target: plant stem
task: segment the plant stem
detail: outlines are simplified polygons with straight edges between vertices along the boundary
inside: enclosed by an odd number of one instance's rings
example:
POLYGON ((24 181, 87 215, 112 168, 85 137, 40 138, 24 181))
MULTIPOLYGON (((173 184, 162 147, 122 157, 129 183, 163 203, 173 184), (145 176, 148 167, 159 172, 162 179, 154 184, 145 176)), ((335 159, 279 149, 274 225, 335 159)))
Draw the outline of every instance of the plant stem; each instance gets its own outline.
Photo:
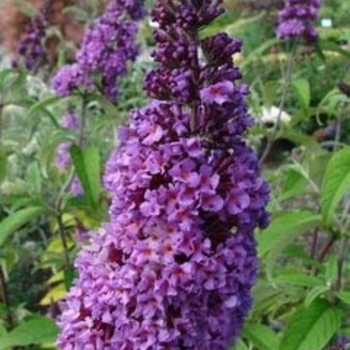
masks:
POLYGON ((312 236, 311 244, 310 249, 310 254, 311 258, 315 258, 317 244, 318 240, 319 230, 317 227, 314 232, 312 236))
POLYGON ((6 319, 8 328, 11 329, 14 327, 14 322, 10 307, 10 301, 7 289, 6 283, 5 274, 3 270, 3 267, 0 263, 0 299, 4 304, 6 308, 7 312, 6 319))
POLYGON ((333 245, 337 240, 337 237, 334 235, 332 235, 329 239, 320 253, 317 259, 318 262, 322 263, 329 252, 333 245))
POLYGON ((282 92, 279 107, 278 106, 279 111, 276 122, 271 133, 268 136, 267 144, 260 158, 259 162, 260 166, 266 159, 270 152, 277 135, 281 122, 282 113, 284 108, 289 88, 289 84, 292 76, 293 70, 294 48, 295 46, 293 45, 289 54, 287 63, 286 70, 283 77, 282 92))
MULTIPOLYGON (((59 235, 63 245, 64 253, 65 266, 67 270, 70 269, 71 266, 69 254, 69 249, 64 225, 62 220, 63 210, 63 200, 65 195, 71 186, 73 181, 76 174, 75 170, 73 165, 66 181, 61 188, 56 201, 56 207, 57 215, 56 217, 58 225, 58 229, 59 235)), ((78 138, 78 146, 81 147, 83 143, 84 139, 85 124, 86 110, 86 96, 84 95, 82 96, 81 117, 81 121, 78 138)))
POLYGON ((64 255, 65 267, 67 271, 71 268, 71 266, 69 254, 69 249, 64 226, 62 220, 62 215, 60 214, 58 215, 57 216, 58 230, 60 238, 62 242, 64 253, 64 255))
POLYGON ((344 263, 346 259, 347 255, 347 248, 349 240, 349 238, 346 238, 346 237, 342 239, 340 243, 340 248, 339 257, 337 263, 337 272, 336 289, 339 290, 342 288, 342 278, 344 263))

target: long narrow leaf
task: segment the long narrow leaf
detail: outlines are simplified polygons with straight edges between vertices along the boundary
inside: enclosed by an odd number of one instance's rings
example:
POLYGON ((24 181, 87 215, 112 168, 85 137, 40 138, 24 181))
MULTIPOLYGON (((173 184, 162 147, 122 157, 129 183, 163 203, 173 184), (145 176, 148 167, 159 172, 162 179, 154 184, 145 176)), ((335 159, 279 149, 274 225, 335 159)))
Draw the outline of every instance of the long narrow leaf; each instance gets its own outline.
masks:
POLYGON ((46 211, 45 207, 37 206, 35 207, 31 207, 19 210, 13 213, 0 222, 0 248, 4 244, 7 239, 22 226, 31 220, 37 217, 46 211))
POLYGON ((346 147, 336 153, 330 160, 325 173, 322 184, 321 197, 321 210, 323 221, 326 226, 331 226, 335 212, 344 195, 350 191, 350 147, 346 147))
POLYGON ((341 323, 342 312, 331 304, 323 299, 317 299, 307 308, 303 308, 296 312, 293 316, 283 335, 278 350, 322 350, 339 328, 341 323))

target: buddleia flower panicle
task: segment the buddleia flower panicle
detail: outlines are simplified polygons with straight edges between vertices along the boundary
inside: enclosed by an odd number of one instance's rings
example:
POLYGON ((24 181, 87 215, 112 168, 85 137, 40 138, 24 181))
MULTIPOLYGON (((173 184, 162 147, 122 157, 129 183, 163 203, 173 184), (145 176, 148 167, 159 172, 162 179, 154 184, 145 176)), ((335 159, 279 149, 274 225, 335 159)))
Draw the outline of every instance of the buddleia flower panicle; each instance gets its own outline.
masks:
POLYGON ((300 38, 307 42, 315 42, 318 36, 317 32, 314 26, 314 21, 318 19, 319 15, 319 10, 321 6, 321 0, 284 0, 284 8, 279 13, 279 19, 278 26, 276 30, 276 34, 278 38, 288 40, 300 38))
POLYGON ((240 51, 241 42, 222 33, 199 40, 199 30, 223 13, 222 0, 156 0, 152 14, 152 20, 160 25, 154 34, 158 47, 152 55, 158 66, 146 76, 144 87, 152 100, 146 107, 131 112, 129 124, 119 129, 119 144, 108 161, 104 177, 105 188, 111 193, 110 220, 91 236, 90 244, 82 249, 76 261, 79 274, 65 300, 65 309, 58 323, 61 330, 57 343, 62 350, 227 350, 234 341, 252 304, 251 289, 256 280, 258 262, 254 232, 257 227, 266 227, 269 220, 265 208, 268 201, 268 186, 259 175, 257 155, 244 142, 245 131, 254 123, 247 112, 245 100, 249 90, 247 86, 238 82, 242 75, 232 61, 232 55, 240 51))
POLYGON ((117 79, 126 73, 127 69, 127 63, 136 59, 139 49, 136 39, 137 29, 138 29, 137 22, 143 15, 143 0, 110 0, 104 12, 93 24, 87 31, 84 36, 81 48, 76 55, 76 62, 62 67, 52 79, 52 86, 58 95, 64 97, 78 91, 88 91, 92 90, 95 84, 101 87, 103 93, 110 99, 115 100, 118 94, 117 79), (99 78, 95 79, 96 74, 99 78))
POLYGON ((18 47, 18 58, 14 61, 13 65, 16 66, 20 65, 21 61, 23 61, 25 67, 30 71, 35 71, 42 65, 48 61, 46 53, 45 44, 46 31, 48 26, 47 15, 47 11, 48 7, 44 5, 43 9, 39 10, 37 14, 31 18, 25 28, 25 32, 20 41, 18 47))

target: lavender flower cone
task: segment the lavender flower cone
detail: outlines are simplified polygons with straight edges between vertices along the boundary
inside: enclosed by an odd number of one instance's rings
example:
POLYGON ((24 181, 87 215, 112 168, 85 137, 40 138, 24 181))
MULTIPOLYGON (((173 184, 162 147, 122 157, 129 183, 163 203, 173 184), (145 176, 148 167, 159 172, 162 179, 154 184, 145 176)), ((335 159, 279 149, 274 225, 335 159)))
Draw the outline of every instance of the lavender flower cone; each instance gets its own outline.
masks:
POLYGON ((298 38, 309 42, 313 42, 317 39, 318 35, 313 23, 319 16, 319 9, 321 6, 321 0, 285 0, 285 6, 279 13, 279 23, 276 32, 278 38, 289 40, 298 38))
POLYGON ((94 85, 94 75, 99 74, 102 86, 102 92, 111 99, 115 101, 118 92, 117 85, 117 78, 126 74, 128 61, 134 61, 138 55, 139 48, 136 42, 137 26, 137 22, 143 15, 143 4, 144 0, 110 0, 104 12, 87 31, 84 36, 81 49, 77 52, 76 59, 76 63, 63 66, 56 75, 52 78, 52 86, 58 95, 64 97, 69 95, 73 92, 78 90, 83 91, 92 89, 94 85))
POLYGON ((232 55, 240 50, 241 42, 222 34, 202 40, 198 38, 199 30, 222 13, 222 0, 156 0, 152 19, 160 24, 155 33, 158 48, 152 56, 159 66, 149 73, 145 81, 145 88, 153 99, 148 106, 131 114, 130 124, 120 129, 120 144, 109 160, 104 179, 106 188, 112 193, 113 198, 110 210, 110 221, 92 236, 90 245, 82 249, 76 262, 79 275, 67 297, 64 311, 59 321, 61 332, 57 344, 63 350, 188 350, 225 350, 232 344, 251 306, 250 292, 256 278, 257 260, 253 231, 258 226, 265 227, 269 219, 265 209, 268 199, 267 184, 259 177, 257 156, 244 144, 243 135, 252 122, 248 115, 245 100, 248 90, 246 86, 237 84, 241 74, 232 62, 232 55))

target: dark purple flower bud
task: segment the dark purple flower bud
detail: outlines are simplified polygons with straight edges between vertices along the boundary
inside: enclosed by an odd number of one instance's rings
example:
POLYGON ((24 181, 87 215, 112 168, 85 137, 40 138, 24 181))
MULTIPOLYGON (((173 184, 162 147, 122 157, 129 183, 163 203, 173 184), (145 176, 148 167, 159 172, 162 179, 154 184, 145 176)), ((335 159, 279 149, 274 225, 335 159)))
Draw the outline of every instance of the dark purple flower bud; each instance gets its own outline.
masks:
POLYGON ((20 41, 18 49, 18 53, 20 57, 24 60, 24 64, 27 69, 31 71, 35 71, 39 66, 47 62, 47 60, 44 43, 45 38, 46 34, 47 22, 45 11, 41 11, 33 17, 25 28, 25 32, 20 41))
POLYGON ((207 38, 203 40, 202 45, 203 52, 209 64, 211 63, 214 65, 221 65, 232 62, 232 56, 236 53, 241 51, 242 41, 238 39, 234 39, 229 37, 226 33, 220 33, 212 37, 207 38))

